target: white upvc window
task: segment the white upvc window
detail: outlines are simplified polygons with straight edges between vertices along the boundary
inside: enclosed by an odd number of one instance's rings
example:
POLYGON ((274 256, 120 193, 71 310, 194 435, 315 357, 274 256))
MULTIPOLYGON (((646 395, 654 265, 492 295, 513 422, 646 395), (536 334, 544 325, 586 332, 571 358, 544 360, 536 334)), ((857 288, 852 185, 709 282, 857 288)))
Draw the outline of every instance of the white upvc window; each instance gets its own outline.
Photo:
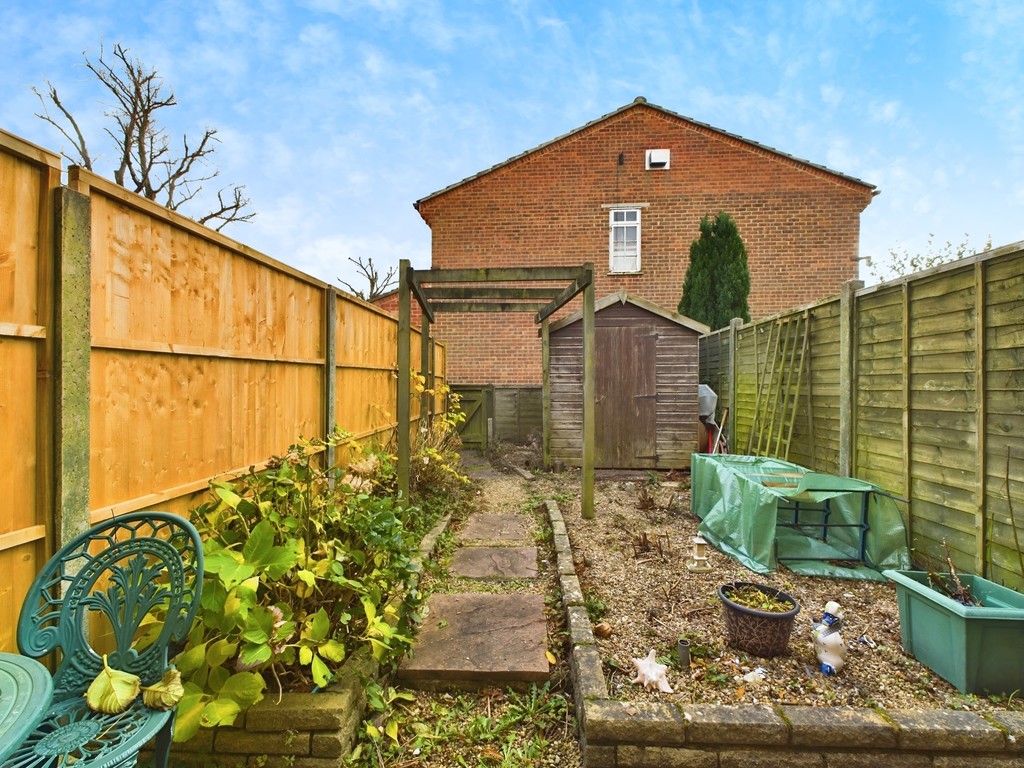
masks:
POLYGON ((640 271, 641 235, 640 237, 641 212, 640 208, 612 208, 609 213, 610 230, 609 237, 609 253, 610 257, 609 268, 611 273, 634 273, 640 271))

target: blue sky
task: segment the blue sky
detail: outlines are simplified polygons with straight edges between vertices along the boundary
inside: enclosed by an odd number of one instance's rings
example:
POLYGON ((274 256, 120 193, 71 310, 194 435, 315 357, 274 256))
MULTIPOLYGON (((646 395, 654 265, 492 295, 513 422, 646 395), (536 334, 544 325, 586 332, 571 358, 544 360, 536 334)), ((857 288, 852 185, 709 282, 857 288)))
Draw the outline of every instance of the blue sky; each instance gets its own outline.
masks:
POLYGON ((862 216, 861 256, 879 256, 896 247, 920 252, 930 240, 1002 245, 1024 239, 1024 3, 1014 0, 809 0, 805 2, 466 0, 8 0, 0 8, 0 127, 55 151, 62 141, 54 129, 33 116, 41 108, 30 87, 52 82, 99 147, 103 95, 82 65, 82 55, 120 42, 161 73, 181 105, 163 116, 172 136, 216 128, 222 143, 216 155, 223 183, 243 183, 258 215, 252 223, 229 226, 224 233, 328 282, 355 278, 346 257, 370 257, 383 267, 408 257, 417 268, 429 266, 431 232, 412 207, 415 200, 584 124, 641 96, 660 106, 875 184, 881 191, 862 216))

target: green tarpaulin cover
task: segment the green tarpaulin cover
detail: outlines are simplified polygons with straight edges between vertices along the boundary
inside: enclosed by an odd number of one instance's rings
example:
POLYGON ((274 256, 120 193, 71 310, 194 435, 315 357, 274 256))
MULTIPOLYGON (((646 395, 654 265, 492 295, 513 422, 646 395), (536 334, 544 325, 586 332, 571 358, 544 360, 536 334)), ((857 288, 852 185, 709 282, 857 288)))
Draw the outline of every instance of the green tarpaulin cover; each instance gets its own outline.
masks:
POLYGON ((709 542, 756 573, 765 574, 776 570, 779 560, 795 572, 811 575, 884 581, 881 569, 909 569, 910 559, 904 520, 895 500, 878 486, 860 480, 815 472, 795 464, 773 458, 736 455, 693 454, 692 461, 692 510, 702 521, 697 531, 709 542))

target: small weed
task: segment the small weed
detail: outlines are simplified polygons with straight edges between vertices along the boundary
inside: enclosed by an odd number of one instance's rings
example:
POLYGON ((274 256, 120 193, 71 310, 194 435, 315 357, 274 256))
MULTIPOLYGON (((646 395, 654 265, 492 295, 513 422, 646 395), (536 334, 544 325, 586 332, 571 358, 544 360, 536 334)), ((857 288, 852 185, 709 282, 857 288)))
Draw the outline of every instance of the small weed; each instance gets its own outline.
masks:
POLYGON ((732 683, 732 676, 729 671, 721 668, 713 662, 706 665, 704 669, 704 678, 705 682, 714 687, 729 687, 732 683))
POLYGON ((575 501, 576 496, 575 493, 564 491, 552 493, 551 498, 560 505, 565 505, 571 502, 575 501))
POLYGON ((595 623, 601 620, 607 610, 607 605, 601 598, 592 593, 588 593, 584 595, 584 606, 590 620, 595 623))

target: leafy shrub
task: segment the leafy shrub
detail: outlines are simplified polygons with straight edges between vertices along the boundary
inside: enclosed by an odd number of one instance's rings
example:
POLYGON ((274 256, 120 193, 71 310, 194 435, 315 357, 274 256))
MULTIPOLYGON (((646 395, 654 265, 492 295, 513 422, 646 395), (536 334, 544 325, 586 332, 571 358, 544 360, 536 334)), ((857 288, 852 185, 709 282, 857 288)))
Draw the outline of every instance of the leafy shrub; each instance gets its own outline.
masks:
POLYGON ((447 409, 435 416, 429 424, 421 424, 411 447, 411 462, 410 493, 420 504, 429 505, 435 498, 445 498, 455 495, 470 482, 460 471, 460 462, 458 451, 462 446, 457 429, 466 419, 459 406, 459 394, 451 393, 447 385, 441 385, 435 390, 423 390, 423 377, 416 375, 412 390, 418 394, 441 395, 447 402, 447 409))
POLYGON ((393 463, 387 454, 362 449, 339 431, 327 443, 346 448, 350 458, 345 468, 320 468, 325 441, 302 440, 260 472, 251 471, 237 480, 211 483, 213 498, 194 510, 192 518, 203 537, 206 565, 201 610, 184 649, 175 660, 185 682, 185 696, 179 704, 176 739, 188 740, 200 727, 234 723, 236 715, 261 699, 266 689, 303 690, 328 684, 340 663, 358 647, 369 644, 376 659, 386 663, 400 655, 411 643, 406 630, 421 600, 415 585, 418 533, 428 521, 412 506, 404 508, 379 488, 393 472, 393 463))

